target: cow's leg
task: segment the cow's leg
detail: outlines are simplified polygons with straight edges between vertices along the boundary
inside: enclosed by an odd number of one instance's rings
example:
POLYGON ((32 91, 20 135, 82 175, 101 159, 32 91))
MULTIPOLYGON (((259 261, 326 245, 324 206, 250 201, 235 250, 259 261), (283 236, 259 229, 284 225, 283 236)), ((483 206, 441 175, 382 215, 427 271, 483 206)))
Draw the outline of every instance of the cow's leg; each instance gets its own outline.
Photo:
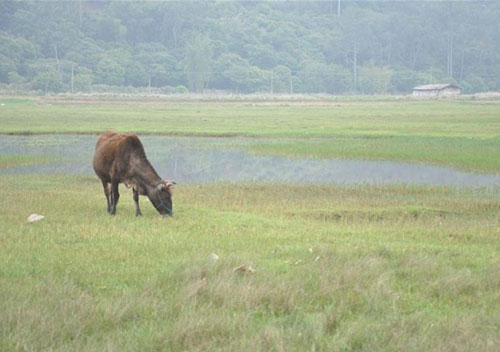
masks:
POLYGON ((141 216, 142 214, 139 205, 139 193, 137 189, 135 188, 133 188, 133 197, 136 207, 136 216, 141 216))
POLYGON ((103 180, 102 179, 102 183, 107 203, 107 212, 110 213, 111 213, 111 207, 110 190, 110 184, 107 182, 103 180))
POLYGON ((113 215, 117 214, 116 213, 116 209, 118 201, 120 196, 119 194, 118 187, 119 183, 115 181, 112 181, 111 184, 111 210, 110 214, 113 215))

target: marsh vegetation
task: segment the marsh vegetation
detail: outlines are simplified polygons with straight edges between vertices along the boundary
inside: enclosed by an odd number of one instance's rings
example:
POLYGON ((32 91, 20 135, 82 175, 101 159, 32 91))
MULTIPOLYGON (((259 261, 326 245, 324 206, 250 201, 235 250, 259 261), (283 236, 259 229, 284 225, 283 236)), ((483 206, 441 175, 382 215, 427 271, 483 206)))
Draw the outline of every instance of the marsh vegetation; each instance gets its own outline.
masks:
POLYGON ((356 100, 349 98, 332 101, 298 103, 291 101, 277 102, 213 102, 193 103, 129 100, 93 100, 74 98, 69 99, 48 97, 35 99, 3 99, 0 109, 0 133, 19 134, 61 133, 96 134, 108 129, 133 132, 142 136, 148 134, 177 136, 248 137, 264 138, 250 147, 253 151, 266 155, 281 155, 314 158, 335 158, 416 161, 455 167, 471 171, 499 172, 500 168, 498 153, 500 142, 499 100, 444 100, 378 99, 356 100))
MULTIPOLYGON (((108 216, 99 180, 91 174, 76 172, 43 173, 38 171, 8 174, 8 169, 36 164, 35 156, 13 154, 0 160, 0 350, 111 351, 161 350, 218 351, 373 351, 496 351, 500 343, 500 187, 492 184, 489 188, 402 184, 370 185, 309 184, 288 182, 184 183, 179 179, 174 195, 175 217, 162 220, 152 206, 144 202, 143 217, 137 219, 131 194, 123 193, 116 217, 108 216), (46 219, 30 224, 25 220, 32 211, 44 215, 46 219), (255 272, 234 272, 242 264, 255 268, 255 272)), ((71 138, 86 140, 94 136, 61 137, 66 132, 90 133, 109 128, 153 134, 244 136, 237 141, 205 138, 196 144, 200 151, 209 144, 215 150, 244 150, 265 155, 327 159, 331 157, 417 161, 498 174, 499 103, 432 101, 349 102, 336 107, 288 106, 249 106, 242 104, 187 104, 145 103, 121 106, 105 102, 93 105, 30 100, 0 109, 0 132, 56 133, 48 136, 2 137, 2 148, 14 148, 3 141, 24 138, 42 155, 53 148, 76 153, 71 157, 84 162, 71 138), (385 141, 393 141, 393 148, 378 148, 385 141)))
MULTIPOLYGON (((281 182, 297 184, 332 184, 343 185, 380 184, 410 184, 447 185, 459 187, 474 186, 494 186, 500 183, 500 175, 495 173, 485 173, 469 172, 441 166, 415 162, 387 161, 382 160, 330 159, 320 155, 315 158, 303 158, 299 153, 294 157, 279 154, 284 151, 296 151, 301 149, 300 142, 293 139, 228 137, 224 138, 207 137, 203 138, 195 137, 146 136, 140 137, 151 161, 161 175, 166 175, 185 184, 201 183, 240 182, 281 182), (262 148, 266 148, 267 153, 275 151, 277 155, 263 155, 262 148)), ((97 137, 93 135, 38 135, 34 136, 0 136, 0 151, 3 156, 3 169, 0 174, 45 174, 64 173, 68 174, 93 175, 94 172, 90 163, 97 137)), ((341 139, 333 143, 340 145, 347 142, 341 139)), ((313 146, 318 140, 308 140, 313 146)))

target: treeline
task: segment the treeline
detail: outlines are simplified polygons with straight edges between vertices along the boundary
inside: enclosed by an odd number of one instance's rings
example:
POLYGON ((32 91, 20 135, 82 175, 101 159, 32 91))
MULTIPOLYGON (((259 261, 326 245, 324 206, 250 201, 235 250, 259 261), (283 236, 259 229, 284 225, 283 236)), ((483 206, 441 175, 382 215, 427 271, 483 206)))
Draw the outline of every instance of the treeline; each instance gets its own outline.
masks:
POLYGON ((408 1, 391 2, 353 1, 279 1, 275 2, 243 1, 170 1, 163 2, 92 0, 34 2, 0 0, 0 83, 12 90, 37 90, 42 92, 89 91, 134 87, 145 87, 166 92, 220 90, 244 93, 257 92, 363 94, 408 93, 415 85, 429 83, 457 83, 466 92, 500 90, 500 3, 491 1, 447 2, 408 1))

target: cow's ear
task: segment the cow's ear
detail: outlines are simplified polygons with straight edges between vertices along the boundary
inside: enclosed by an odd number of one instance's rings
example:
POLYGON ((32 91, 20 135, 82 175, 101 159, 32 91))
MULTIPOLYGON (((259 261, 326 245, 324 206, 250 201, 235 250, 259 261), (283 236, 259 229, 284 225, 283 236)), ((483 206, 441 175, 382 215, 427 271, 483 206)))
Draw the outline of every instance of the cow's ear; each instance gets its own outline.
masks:
POLYGON ((167 184, 167 188, 171 196, 173 195, 173 186, 177 183, 173 181, 169 181, 167 184))
POLYGON ((166 188, 166 184, 163 182, 162 182, 157 185, 157 189, 160 191, 165 188, 166 188))

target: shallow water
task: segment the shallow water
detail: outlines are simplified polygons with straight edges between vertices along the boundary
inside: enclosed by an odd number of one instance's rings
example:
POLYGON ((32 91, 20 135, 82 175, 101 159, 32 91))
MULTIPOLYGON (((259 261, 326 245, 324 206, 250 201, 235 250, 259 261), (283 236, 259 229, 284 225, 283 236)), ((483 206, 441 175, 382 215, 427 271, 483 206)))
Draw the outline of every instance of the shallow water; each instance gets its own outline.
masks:
MULTIPOLYGON (((324 184, 414 184, 464 186, 483 186, 500 185, 500 174, 481 174, 461 171, 449 168, 417 163, 332 159, 324 160, 261 156, 245 151, 246 146, 259 142, 259 140, 243 138, 188 138, 153 136, 140 137, 150 161, 162 177, 173 179, 179 183, 248 182, 282 182, 324 184)), ((21 155, 50 157, 53 162, 24 166, 17 166, 0 169, 0 173, 6 174, 55 173, 84 174, 93 175, 91 161, 97 136, 39 135, 35 136, 0 136, 0 155, 21 155)))

